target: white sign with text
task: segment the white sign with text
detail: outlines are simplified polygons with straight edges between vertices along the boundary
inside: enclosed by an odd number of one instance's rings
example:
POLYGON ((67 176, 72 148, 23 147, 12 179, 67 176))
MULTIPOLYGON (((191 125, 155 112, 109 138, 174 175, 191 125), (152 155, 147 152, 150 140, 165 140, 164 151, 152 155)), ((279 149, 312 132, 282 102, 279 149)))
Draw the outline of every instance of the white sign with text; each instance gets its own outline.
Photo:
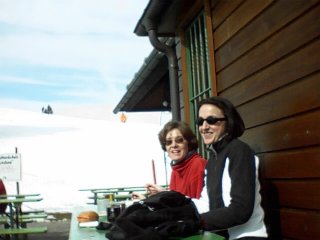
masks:
POLYGON ((7 154, 0 154, 0 178, 7 181, 17 181, 15 182, 21 181, 21 155, 19 154, 14 153, 11 153, 7 154))

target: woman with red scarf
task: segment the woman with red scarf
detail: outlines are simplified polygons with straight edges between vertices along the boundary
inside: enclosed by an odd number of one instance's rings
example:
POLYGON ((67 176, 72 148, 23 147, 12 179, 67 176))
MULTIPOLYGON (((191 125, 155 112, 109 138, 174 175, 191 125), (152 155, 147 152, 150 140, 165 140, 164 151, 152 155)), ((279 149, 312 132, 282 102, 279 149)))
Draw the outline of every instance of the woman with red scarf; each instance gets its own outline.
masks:
MULTIPOLYGON (((169 157, 171 160, 171 164, 172 170, 169 189, 179 192, 191 198, 199 199, 204 185, 204 172, 207 161, 199 155, 196 151, 198 144, 197 138, 191 129, 186 123, 179 121, 171 121, 165 124, 165 125, 158 135, 159 137, 160 144, 163 150, 167 152, 169 157)), ((152 195, 165 190, 165 189, 158 185, 154 184, 147 184, 148 193, 152 195)), ((133 198, 142 198, 134 193, 133 193, 133 198)))

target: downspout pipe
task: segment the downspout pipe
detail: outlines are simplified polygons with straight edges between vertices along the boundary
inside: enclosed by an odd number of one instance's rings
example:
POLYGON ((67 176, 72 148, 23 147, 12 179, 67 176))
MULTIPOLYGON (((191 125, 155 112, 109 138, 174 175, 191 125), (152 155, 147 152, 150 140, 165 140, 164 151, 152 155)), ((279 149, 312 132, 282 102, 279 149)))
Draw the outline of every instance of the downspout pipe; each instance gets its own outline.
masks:
POLYGON ((152 30, 154 29, 148 31, 148 33, 149 39, 151 43, 158 51, 162 52, 167 56, 168 62, 169 75, 170 85, 170 97, 172 116, 172 120, 181 120, 180 107, 179 89, 178 78, 178 69, 177 58, 175 52, 173 48, 163 43, 158 39, 156 30, 152 30))
POLYGON ((154 48, 161 52, 165 54, 168 60, 168 64, 170 87, 170 103, 172 115, 172 120, 181 120, 180 107, 179 87, 178 80, 178 68, 177 57, 174 49, 166 44, 161 42, 158 38, 157 30, 157 26, 161 17, 161 14, 166 7, 170 4, 170 1, 166 1, 162 0, 161 1, 153 0, 151 3, 150 8, 148 14, 144 19, 142 24, 148 33, 149 39, 154 48))

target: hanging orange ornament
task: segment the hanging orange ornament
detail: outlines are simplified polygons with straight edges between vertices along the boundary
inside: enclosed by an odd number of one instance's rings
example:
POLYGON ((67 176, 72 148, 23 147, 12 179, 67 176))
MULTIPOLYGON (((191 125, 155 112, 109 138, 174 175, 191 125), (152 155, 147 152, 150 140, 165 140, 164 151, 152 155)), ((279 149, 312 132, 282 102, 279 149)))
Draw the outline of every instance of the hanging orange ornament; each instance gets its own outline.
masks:
POLYGON ((127 119, 126 115, 123 113, 122 113, 120 117, 121 122, 125 123, 127 119))

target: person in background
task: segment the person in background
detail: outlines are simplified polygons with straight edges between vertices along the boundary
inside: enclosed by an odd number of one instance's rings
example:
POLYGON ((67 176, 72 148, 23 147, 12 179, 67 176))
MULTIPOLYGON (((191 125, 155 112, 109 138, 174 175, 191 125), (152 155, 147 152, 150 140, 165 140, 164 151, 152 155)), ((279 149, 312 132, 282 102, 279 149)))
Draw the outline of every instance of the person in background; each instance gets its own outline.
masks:
POLYGON ((234 106, 226 99, 219 97, 213 97, 203 100, 199 103, 197 124, 204 143, 206 144, 210 155, 206 167, 207 172, 206 179, 206 189, 209 200, 209 212, 201 213, 200 215, 204 230, 212 231, 227 230, 227 235, 228 239, 267 239, 267 233, 264 221, 264 212, 261 206, 260 185, 258 178, 258 159, 255 155, 254 151, 244 142, 238 139, 245 130, 244 122, 234 106))
MULTIPOLYGON (((192 130, 185 122, 179 121, 168 121, 158 135, 161 148, 168 153, 168 155, 171 160, 171 165, 172 171, 170 180, 169 189, 179 192, 191 198, 199 199, 204 185, 204 172, 207 161, 199 155, 196 151, 198 147, 198 142, 196 137, 192 130)), ((161 191, 165 191, 167 189, 155 184, 146 184, 147 191, 151 195, 161 191)), ((141 199, 145 198, 141 194, 133 193, 132 195, 133 199, 141 199)))
MULTIPOLYGON (((6 189, 4 184, 2 180, 0 178, 0 195, 6 195, 6 189)), ((0 214, 1 214, 5 213, 6 207, 7 209, 7 204, 0 204, 0 214)))

